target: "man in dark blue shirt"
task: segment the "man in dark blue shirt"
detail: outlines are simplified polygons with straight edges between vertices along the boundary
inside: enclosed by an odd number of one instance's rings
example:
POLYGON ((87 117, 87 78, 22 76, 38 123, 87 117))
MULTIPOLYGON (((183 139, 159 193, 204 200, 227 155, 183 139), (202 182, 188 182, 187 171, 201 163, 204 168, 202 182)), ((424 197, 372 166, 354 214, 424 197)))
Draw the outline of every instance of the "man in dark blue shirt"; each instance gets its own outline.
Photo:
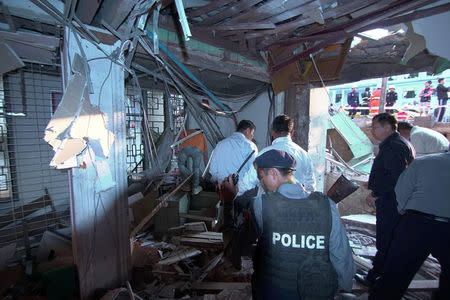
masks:
POLYGON ((373 262, 373 268, 369 272, 365 279, 367 284, 372 285, 380 274, 384 263, 386 253, 391 237, 392 231, 395 225, 398 214, 394 188, 400 175, 412 161, 415 155, 415 152, 410 143, 397 132, 397 121, 394 116, 387 113, 381 113, 374 117, 372 123, 371 131, 375 139, 382 141, 379 145, 379 152, 374 161, 369 178, 368 187, 371 192, 366 199, 367 203, 376 207, 376 242, 377 252, 373 262))
MULTIPOLYGON (((357 87, 356 86, 352 88, 352 92, 350 92, 347 96, 347 104, 353 107, 358 107, 359 105, 359 93, 355 90, 357 90, 357 87)), ((350 109, 349 112, 349 116, 353 119, 356 114, 357 110, 355 109, 350 109)))

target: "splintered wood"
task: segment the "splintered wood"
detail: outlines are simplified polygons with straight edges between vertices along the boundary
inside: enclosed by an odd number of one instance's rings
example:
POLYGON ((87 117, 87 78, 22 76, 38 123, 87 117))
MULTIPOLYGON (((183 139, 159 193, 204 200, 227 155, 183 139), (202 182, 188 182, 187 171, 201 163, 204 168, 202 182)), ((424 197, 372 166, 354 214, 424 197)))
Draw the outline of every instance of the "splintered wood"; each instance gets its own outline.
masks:
POLYGON ((223 248, 223 238, 222 233, 214 232, 201 232, 203 233, 186 234, 182 236, 180 240, 180 244, 203 248, 223 248))

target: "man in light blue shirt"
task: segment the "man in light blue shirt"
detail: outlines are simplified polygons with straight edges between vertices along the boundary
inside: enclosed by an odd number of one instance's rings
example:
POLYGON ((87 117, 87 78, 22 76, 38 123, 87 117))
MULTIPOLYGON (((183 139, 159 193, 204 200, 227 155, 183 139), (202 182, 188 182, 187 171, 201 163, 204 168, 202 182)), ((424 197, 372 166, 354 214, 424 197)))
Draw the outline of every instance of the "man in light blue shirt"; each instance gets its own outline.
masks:
POLYGON ((209 170, 210 175, 211 173, 211 180, 219 184, 230 174, 236 173, 241 165, 250 154, 253 151, 255 151, 251 158, 247 162, 239 173, 244 174, 252 166, 254 160, 258 153, 258 150, 256 146, 252 141, 256 128, 252 121, 247 120, 243 120, 239 122, 236 132, 235 132, 230 136, 217 144, 212 155, 209 170))
POLYGON ((441 272, 439 280, 439 288, 433 299, 450 299, 450 152, 438 154, 431 154, 415 159, 401 174, 395 187, 396 198, 400 215, 393 235, 380 278, 376 281, 368 299, 401 299, 414 276, 430 254, 438 260, 441 266, 441 272))
MULTIPOLYGON (((288 115, 279 115, 273 120, 271 128, 271 135, 274 139, 271 146, 269 146, 261 150, 260 155, 272 149, 282 150, 287 152, 294 157, 297 163, 297 171, 294 171, 294 176, 297 182, 303 185, 307 191, 311 192, 315 190, 315 186, 316 184, 312 166, 311 160, 307 152, 298 145, 292 141, 293 127, 293 121, 288 115)), ((251 167, 246 173, 242 172, 243 176, 238 184, 239 190, 238 195, 241 195, 248 190, 252 189, 259 184, 255 168, 251 167)))

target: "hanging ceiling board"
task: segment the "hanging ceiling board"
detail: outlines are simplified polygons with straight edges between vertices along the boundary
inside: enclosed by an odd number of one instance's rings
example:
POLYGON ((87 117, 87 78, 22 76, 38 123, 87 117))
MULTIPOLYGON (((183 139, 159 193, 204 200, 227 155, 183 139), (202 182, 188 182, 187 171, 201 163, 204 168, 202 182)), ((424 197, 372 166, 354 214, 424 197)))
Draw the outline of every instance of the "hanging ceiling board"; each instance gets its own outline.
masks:
POLYGON ((26 66, 23 62, 19 57, 9 45, 5 43, 0 43, 0 74, 3 74, 14 70, 26 66))

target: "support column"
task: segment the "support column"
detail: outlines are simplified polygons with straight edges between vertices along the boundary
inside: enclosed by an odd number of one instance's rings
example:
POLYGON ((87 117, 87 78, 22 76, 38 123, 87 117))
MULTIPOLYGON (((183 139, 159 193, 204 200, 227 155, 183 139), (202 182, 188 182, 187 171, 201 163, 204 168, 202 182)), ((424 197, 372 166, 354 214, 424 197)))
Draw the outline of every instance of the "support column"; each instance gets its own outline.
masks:
MULTIPOLYGON (((101 288, 115 288, 121 285, 127 280, 131 267, 128 212, 126 170, 126 145, 124 75, 123 70, 117 65, 105 58, 105 54, 87 41, 79 37, 80 45, 74 35, 66 27, 65 34, 65 42, 62 51, 62 59, 64 82, 66 88, 72 78, 71 71, 75 66, 75 54, 83 56, 79 46, 83 49, 88 61, 91 86, 81 100, 73 99, 74 106, 88 99, 95 109, 99 109, 103 114, 103 121, 107 129, 115 136, 108 155, 104 156, 104 145, 100 142, 106 136, 94 136, 95 126, 90 126, 86 131, 87 148, 77 156, 77 164, 83 168, 73 168, 70 173, 71 191, 70 205, 72 226, 72 243, 75 263, 78 269, 81 299, 92 298, 94 291, 101 288)), ((99 44, 107 53, 111 53, 121 45, 117 41, 115 45, 99 44)), ((88 117, 86 123, 93 122, 94 118, 88 117)), ((88 80, 85 86, 89 86, 88 80)))
POLYGON ((294 132, 292 137, 293 141, 302 147, 309 155, 312 161, 316 183, 316 190, 323 192, 325 179, 325 160, 326 138, 328 123, 328 96, 324 88, 311 88, 311 86, 297 86, 287 89, 285 101, 285 114, 289 115, 294 120, 294 132))

